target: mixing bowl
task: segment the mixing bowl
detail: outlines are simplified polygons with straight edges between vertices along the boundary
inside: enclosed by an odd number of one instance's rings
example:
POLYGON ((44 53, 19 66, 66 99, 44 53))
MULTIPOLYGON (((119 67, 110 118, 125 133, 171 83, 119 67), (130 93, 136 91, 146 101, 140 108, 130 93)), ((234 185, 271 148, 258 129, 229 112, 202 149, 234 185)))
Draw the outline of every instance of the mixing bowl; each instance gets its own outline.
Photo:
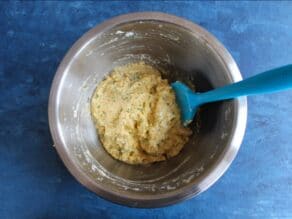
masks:
POLYGON ((241 76, 236 63, 228 52, 218 40, 198 25, 171 15, 149 12, 151 13, 136 13, 124 15, 111 19, 92 29, 79 39, 68 52, 59 66, 52 85, 49 101, 49 120, 51 133, 58 153, 66 166, 79 182, 100 196, 117 203, 138 207, 157 207, 172 204, 196 195, 207 189, 224 173, 235 157, 240 146, 245 130, 247 114, 247 103, 245 98, 209 104, 202 107, 191 127, 194 133, 179 155, 166 161, 156 163, 149 165, 129 165, 113 159, 104 149, 99 141, 90 113, 90 100, 96 86, 114 67, 133 62, 143 61, 156 67, 162 72, 162 76, 171 82, 179 80, 195 87, 196 91, 201 92, 233 82, 240 80, 241 76))

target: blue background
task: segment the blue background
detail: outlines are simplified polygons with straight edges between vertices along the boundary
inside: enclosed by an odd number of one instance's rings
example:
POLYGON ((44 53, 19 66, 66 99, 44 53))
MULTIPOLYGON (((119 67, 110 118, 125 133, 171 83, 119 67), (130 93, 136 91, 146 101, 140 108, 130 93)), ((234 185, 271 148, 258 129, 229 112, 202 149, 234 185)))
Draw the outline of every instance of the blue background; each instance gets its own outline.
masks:
POLYGON ((249 98, 249 111, 246 135, 238 155, 231 167, 223 177, 210 189, 197 197, 176 205, 158 209, 134 209, 113 204, 98 197, 79 184, 68 172, 55 151, 48 127, 47 108, 50 85, 58 65, 68 49, 83 33, 103 21, 116 15, 136 11, 161 11, 181 16, 199 24, 215 35, 229 50, 237 62, 244 78, 265 70, 292 62, 292 2, 206 2, 172 1, 159 2, 153 1, 116 1, 107 2, 0 2, 0 156, 0 218, 140 218, 224 218, 292 218, 292 91, 249 98))

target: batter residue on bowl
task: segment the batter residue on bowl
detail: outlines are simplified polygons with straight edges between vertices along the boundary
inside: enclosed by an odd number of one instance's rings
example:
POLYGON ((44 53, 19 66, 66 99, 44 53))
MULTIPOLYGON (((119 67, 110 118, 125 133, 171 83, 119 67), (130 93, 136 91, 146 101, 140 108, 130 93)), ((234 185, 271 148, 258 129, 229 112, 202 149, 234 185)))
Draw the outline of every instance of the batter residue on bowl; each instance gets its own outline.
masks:
POLYGON ((112 73, 103 80, 97 87, 91 99, 91 112, 101 141, 107 152, 117 159, 130 164, 145 164, 163 160, 177 155, 181 150, 191 134, 191 129, 184 127, 181 123, 179 110, 175 100, 175 95, 167 81, 161 78, 160 72, 151 66, 143 62, 139 62, 115 68, 112 73))

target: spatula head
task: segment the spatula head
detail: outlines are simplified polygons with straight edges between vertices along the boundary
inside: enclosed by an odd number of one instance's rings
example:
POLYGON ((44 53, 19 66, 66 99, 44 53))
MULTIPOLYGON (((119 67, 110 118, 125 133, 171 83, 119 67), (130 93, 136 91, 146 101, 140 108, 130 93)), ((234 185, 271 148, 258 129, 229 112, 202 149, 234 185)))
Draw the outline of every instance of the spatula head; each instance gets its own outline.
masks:
POLYGON ((181 117, 182 122, 184 126, 186 126, 191 123, 193 119, 197 109, 196 102, 195 94, 191 89, 181 82, 177 81, 171 84, 171 85, 174 91, 175 91, 176 101, 180 109, 181 117))

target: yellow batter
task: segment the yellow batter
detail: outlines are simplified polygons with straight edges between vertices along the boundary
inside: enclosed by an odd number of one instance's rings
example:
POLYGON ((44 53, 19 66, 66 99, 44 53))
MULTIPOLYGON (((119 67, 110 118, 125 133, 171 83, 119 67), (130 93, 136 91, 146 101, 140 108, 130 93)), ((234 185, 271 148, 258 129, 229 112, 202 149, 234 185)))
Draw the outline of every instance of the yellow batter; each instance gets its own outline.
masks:
POLYGON ((130 164, 145 164, 164 160, 167 158, 175 156, 179 153, 191 134, 190 128, 183 127, 180 121, 180 113, 175 101, 175 97, 174 93, 166 80, 162 79, 159 71, 143 62, 140 62, 115 68, 112 73, 101 82, 97 87, 91 99, 91 111, 101 141, 107 152, 117 159, 130 164))

